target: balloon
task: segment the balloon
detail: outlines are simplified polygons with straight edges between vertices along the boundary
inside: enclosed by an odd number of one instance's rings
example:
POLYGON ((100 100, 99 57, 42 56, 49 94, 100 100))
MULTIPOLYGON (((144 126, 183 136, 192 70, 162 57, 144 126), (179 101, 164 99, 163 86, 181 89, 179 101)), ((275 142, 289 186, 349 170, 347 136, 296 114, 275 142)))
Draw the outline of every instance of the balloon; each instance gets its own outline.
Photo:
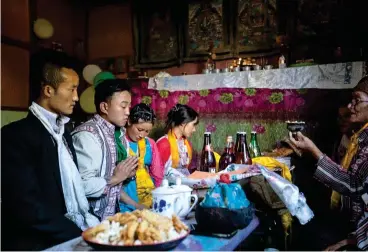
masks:
POLYGON ((80 99, 80 105, 83 111, 89 114, 93 114, 96 113, 96 107, 95 109, 94 99, 95 91, 94 86, 90 86, 81 94, 80 99))
POLYGON ((54 32, 54 29, 51 23, 47 20, 42 18, 38 18, 34 23, 33 28, 34 32, 38 38, 42 39, 46 39, 51 38, 54 32))
POLYGON ((90 64, 84 67, 83 72, 83 76, 87 83, 91 84, 92 86, 93 82, 93 81, 97 74, 101 72, 102 71, 99 66, 90 64))
POLYGON ((110 72, 104 71, 105 72, 101 72, 96 75, 94 79, 93 84, 95 88, 103 81, 109 79, 116 79, 115 75, 110 72))

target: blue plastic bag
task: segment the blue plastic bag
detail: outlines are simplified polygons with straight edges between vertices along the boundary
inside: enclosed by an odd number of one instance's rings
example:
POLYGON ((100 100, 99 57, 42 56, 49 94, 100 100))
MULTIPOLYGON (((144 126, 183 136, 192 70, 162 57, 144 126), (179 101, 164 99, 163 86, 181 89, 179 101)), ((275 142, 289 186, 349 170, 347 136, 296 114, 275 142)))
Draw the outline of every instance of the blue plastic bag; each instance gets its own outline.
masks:
POLYGON ((226 183, 217 183, 214 187, 208 190, 204 199, 200 205, 206 208, 213 208, 215 207, 233 209, 239 209, 249 207, 250 203, 241 187, 238 183, 224 184, 226 183))

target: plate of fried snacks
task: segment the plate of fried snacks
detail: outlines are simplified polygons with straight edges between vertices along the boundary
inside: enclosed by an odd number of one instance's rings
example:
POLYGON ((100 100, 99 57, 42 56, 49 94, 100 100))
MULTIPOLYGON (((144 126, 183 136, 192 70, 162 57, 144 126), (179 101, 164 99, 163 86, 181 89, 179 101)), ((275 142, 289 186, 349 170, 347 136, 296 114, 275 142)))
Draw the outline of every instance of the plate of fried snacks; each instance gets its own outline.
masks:
POLYGON ((136 210, 129 213, 118 213, 101 222, 99 225, 85 230, 82 234, 83 239, 93 248, 99 250, 168 250, 174 248, 189 235, 189 228, 175 215, 170 218, 157 214, 149 210, 136 210))

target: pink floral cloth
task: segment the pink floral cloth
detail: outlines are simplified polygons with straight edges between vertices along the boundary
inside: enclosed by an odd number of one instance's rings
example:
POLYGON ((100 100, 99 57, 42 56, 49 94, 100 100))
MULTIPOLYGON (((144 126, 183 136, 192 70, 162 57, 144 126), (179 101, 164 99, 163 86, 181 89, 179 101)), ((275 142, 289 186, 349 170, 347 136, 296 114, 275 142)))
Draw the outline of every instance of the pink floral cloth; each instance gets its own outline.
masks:
POLYGON ((285 119, 298 118, 306 112, 310 115, 320 112, 321 107, 325 109, 329 108, 337 107, 338 99, 334 99, 342 94, 351 92, 344 90, 302 89, 295 89, 237 88, 224 88, 169 92, 165 90, 148 89, 148 83, 144 81, 132 88, 133 98, 133 105, 137 104, 141 102, 146 103, 154 109, 159 119, 165 118, 169 110, 177 103, 185 104, 193 108, 201 115, 214 115, 223 114, 231 117, 235 114, 239 114, 243 117, 266 119, 285 119), (332 101, 328 104, 322 102, 327 99, 332 101), (317 106, 318 102, 321 105, 317 106))

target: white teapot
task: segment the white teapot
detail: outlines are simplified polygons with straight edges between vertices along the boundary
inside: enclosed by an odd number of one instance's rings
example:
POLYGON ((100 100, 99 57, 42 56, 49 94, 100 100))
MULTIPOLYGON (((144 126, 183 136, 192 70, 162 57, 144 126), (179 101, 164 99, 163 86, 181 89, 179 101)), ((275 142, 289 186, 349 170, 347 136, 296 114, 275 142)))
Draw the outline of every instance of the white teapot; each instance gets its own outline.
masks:
POLYGON ((197 203, 198 199, 196 195, 191 195, 192 189, 186 186, 182 185, 180 179, 179 185, 169 186, 168 181, 164 179, 161 186, 152 191, 152 196, 153 200, 152 211, 157 213, 171 218, 173 214, 183 218, 188 215, 188 214, 197 203), (190 202, 191 197, 195 198, 194 204, 190 208, 190 202))
POLYGON ((177 208, 180 207, 179 200, 180 202, 180 193, 173 187, 168 185, 168 180, 164 179, 162 182, 161 186, 153 190, 152 193, 153 202, 152 207, 152 211, 157 213, 171 218, 173 214, 175 214, 180 211, 182 210, 177 208))

